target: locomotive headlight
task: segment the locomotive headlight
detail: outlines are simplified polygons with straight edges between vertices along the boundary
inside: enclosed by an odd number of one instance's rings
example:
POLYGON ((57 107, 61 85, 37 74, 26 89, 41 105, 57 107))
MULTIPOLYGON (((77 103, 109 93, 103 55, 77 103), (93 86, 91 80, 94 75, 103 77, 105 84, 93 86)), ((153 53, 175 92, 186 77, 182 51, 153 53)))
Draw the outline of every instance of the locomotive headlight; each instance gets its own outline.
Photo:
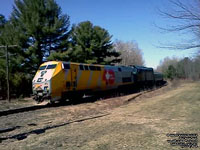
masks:
POLYGON ((44 89, 44 91, 48 91, 48 86, 45 86, 44 89))

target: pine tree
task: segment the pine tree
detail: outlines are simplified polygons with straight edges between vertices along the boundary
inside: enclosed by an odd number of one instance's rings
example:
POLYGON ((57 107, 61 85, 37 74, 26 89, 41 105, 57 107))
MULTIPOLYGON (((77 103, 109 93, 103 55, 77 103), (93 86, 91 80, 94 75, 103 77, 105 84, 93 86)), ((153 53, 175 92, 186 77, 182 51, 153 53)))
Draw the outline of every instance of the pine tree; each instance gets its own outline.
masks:
POLYGON ((26 58, 26 66, 32 70, 36 70, 41 63, 49 56, 51 52, 58 51, 65 51, 68 47, 68 37, 69 19, 69 15, 63 15, 60 8, 54 0, 16 0, 15 3, 14 9, 12 13, 11 20, 12 23, 22 35, 18 37, 23 39, 22 45, 21 45, 26 58))
MULTIPOLYGON (((5 84, 6 86, 5 73, 5 52, 3 48, 0 48, 0 96, 1 94, 0 98, 5 98, 6 96, 6 89, 5 84)), ((3 44, 3 32, 6 22, 6 21, 5 17, 1 14, 0 15, 0 46, 4 45, 3 44)))
MULTIPOLYGON (((0 45, 17 45, 18 47, 8 49, 10 55, 11 55, 9 63, 10 69, 10 76, 13 76, 10 79, 11 94, 13 93, 17 96, 22 95, 26 95, 30 94, 31 90, 31 83, 33 76, 37 70, 40 64, 48 57, 51 52, 58 51, 63 51, 67 49, 68 41, 69 15, 62 15, 61 8, 56 4, 55 0, 15 0, 15 4, 10 20, 6 21, 4 16, 0 15, 0 45)), ((6 93, 5 79, 5 58, 1 57, 0 60, 0 92, 6 93), (3 90, 2 87, 5 87, 3 90)), ((0 51, 5 56, 5 50, 1 48, 0 51)))
POLYGON ((0 49, 0 59, 0 94, 2 91, 3 98, 5 98, 6 94, 6 88, 7 90, 6 83, 6 68, 7 64, 9 67, 10 81, 9 79, 10 86, 10 90, 11 94, 15 94, 17 96, 21 95, 22 93, 27 94, 31 92, 31 86, 26 86, 26 87, 22 85, 29 83, 32 79, 28 73, 24 68, 24 66, 23 61, 24 63, 26 58, 25 58, 22 52, 20 44, 23 40, 19 37, 21 33, 18 31, 16 29, 10 21, 6 21, 4 25, 2 27, 0 31, 1 36, 0 41, 0 45, 4 46, 0 49), (6 60, 5 52, 5 48, 6 44, 9 47, 7 48, 8 54, 8 63, 6 60), (10 45, 18 45, 18 47, 15 47, 11 48, 10 45))
POLYGON ((113 50, 113 44, 111 41, 112 36, 108 33, 108 31, 98 26, 93 26, 92 22, 86 21, 73 26, 72 29, 71 33, 72 49, 72 54, 71 54, 73 61, 77 61, 89 63, 104 64, 108 64, 112 62, 112 61, 116 61, 116 59, 114 59, 110 61, 106 61, 105 58, 108 57, 113 57, 111 56, 117 57, 121 54, 113 50))
POLYGON ((167 70, 165 74, 166 74, 166 77, 172 80, 177 77, 177 73, 176 69, 173 65, 169 65, 167 70))
POLYGON ((3 29, 6 22, 5 15, 4 17, 1 13, 0 16, 0 35, 2 31, 2 29, 3 29))

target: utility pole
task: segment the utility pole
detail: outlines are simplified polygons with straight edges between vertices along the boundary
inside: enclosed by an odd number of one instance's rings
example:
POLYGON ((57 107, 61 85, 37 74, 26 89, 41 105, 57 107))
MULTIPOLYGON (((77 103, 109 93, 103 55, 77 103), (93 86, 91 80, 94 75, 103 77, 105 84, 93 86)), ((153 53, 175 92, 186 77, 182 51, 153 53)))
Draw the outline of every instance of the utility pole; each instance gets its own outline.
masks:
POLYGON ((10 53, 9 55, 8 48, 11 47, 17 47, 17 45, 8 45, 4 46, 0 46, 0 48, 5 48, 5 52, 6 62, 6 76, 7 90, 7 99, 9 103, 10 101, 10 91, 9 76, 9 59, 10 53))
POLYGON ((6 75, 7 89, 7 99, 9 103, 10 101, 10 90, 9 77, 9 59, 8 50, 8 46, 7 44, 5 48, 6 52, 6 75))

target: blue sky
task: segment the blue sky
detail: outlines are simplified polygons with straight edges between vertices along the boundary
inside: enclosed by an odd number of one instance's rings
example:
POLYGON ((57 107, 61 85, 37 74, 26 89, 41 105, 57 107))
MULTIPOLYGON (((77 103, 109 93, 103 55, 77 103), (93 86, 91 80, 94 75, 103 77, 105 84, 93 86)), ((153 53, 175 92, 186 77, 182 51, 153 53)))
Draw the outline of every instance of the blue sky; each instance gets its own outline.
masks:
MULTIPOLYGON (((125 41, 134 41, 138 43, 140 49, 142 49, 146 67, 147 66, 156 68, 160 61, 167 56, 172 57, 174 56, 179 58, 193 55, 194 51, 189 50, 175 51, 166 49, 158 48, 158 46, 161 46, 160 43, 174 43, 179 42, 185 39, 188 39, 192 36, 189 32, 187 35, 177 34, 173 33, 167 34, 162 33, 155 25, 156 24, 160 26, 166 26, 169 22, 158 15, 157 8, 166 8, 170 7, 167 0, 97 0, 99 1, 91 0, 56 0, 61 7, 63 13, 69 15, 71 24, 76 24, 80 22, 88 20, 92 22, 94 25, 98 25, 108 30, 111 35, 113 36, 112 40, 114 41, 117 39, 125 41)), ((4 15, 8 18, 12 11, 12 7, 14 3, 14 0, 1 0, 0 13, 4 15)))

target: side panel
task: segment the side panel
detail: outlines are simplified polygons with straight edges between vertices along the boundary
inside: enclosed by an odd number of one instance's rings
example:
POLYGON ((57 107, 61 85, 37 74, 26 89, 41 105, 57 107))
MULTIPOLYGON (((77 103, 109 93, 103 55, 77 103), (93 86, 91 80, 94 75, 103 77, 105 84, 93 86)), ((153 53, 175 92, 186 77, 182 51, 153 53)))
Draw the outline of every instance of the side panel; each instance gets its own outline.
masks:
POLYGON ((144 82, 145 80, 145 72, 142 70, 138 70, 137 77, 138 82, 144 82))
POLYGON ((88 83, 89 88, 92 89, 100 89, 101 85, 101 78, 102 80, 101 75, 102 75, 101 71, 91 71, 92 76, 90 76, 88 83))
POLYGON ((86 90, 90 87, 88 87, 88 82, 90 77, 91 71, 89 70, 80 70, 79 68, 77 76, 77 90, 86 90))
POLYGON ((134 83, 134 79, 132 71, 134 71, 132 69, 128 67, 124 67, 122 71, 123 71, 122 74, 122 81, 123 85, 133 84, 134 83))
POLYGON ((153 70, 150 70, 146 71, 146 80, 149 81, 153 81, 154 79, 154 77, 153 70))
MULTIPOLYGON (((77 81, 77 90, 95 90, 102 89, 103 84, 102 77, 103 72, 103 68, 101 66, 101 70, 80 70, 80 68, 78 68, 77 81)), ((84 67, 86 66, 84 65, 83 65, 84 67)), ((85 65, 88 66, 90 65, 85 65)))
POLYGON ((71 77, 71 86, 70 90, 73 91, 77 90, 77 81, 78 69, 78 65, 74 64, 72 64, 70 65, 71 77))
POLYGON ((119 83, 116 82, 116 73, 118 68, 117 67, 109 66, 104 66, 103 75, 102 73, 102 77, 103 83, 104 81, 103 88, 104 90, 108 89, 112 89, 117 88, 119 83))
MULTIPOLYGON (((52 92, 51 97, 52 95, 52 100, 58 100, 62 98, 62 96, 66 96, 67 97, 72 95, 70 94, 76 94, 75 90, 76 91, 81 93, 81 92, 105 90, 118 88, 120 86, 132 84, 134 83, 133 76, 133 69, 129 67, 121 67, 121 69, 119 72, 119 67, 113 66, 106 66, 83 64, 75 63, 63 62, 59 62, 56 68, 52 78, 51 81, 52 92), (84 67, 87 66, 87 69, 84 67)), ((143 71, 141 75, 145 74, 144 73, 143 71)))
MULTIPOLYGON (((114 68, 111 67, 97 66, 101 69, 95 70, 96 69, 92 70, 91 69, 87 70, 80 70, 80 68, 78 68, 77 79, 77 90, 90 90, 95 91, 100 90, 104 90, 112 88, 116 88, 118 83, 116 83, 115 78, 116 73, 114 69, 114 68)), ((86 65, 89 66, 88 68, 90 68, 90 66, 91 65, 86 65)), ((84 64, 83 66, 85 66, 84 64)))
POLYGON ((51 93, 52 91, 51 96, 53 101, 56 100, 60 99, 62 95, 62 90, 63 92, 66 88, 65 73, 65 72, 62 68, 62 64, 60 61, 57 66, 55 71, 51 80, 51 89, 52 89, 51 93))
MULTIPOLYGON (((115 82, 117 86, 119 86, 123 84, 122 81, 122 72, 118 70, 116 70, 115 73, 115 82)), ((121 68, 120 67, 120 69, 121 69, 121 68)))

